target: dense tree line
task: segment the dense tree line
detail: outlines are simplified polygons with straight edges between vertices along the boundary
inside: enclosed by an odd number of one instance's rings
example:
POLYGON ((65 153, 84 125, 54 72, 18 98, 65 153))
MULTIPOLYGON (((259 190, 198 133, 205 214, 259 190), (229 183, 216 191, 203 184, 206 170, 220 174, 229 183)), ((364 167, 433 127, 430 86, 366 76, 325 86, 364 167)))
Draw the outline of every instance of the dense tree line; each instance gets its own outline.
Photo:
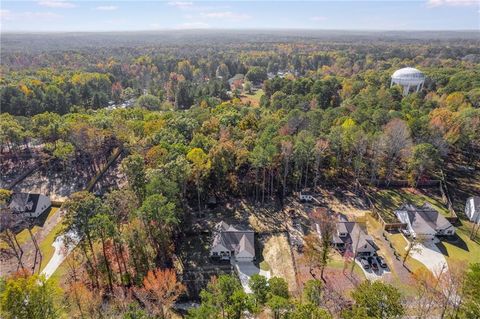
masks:
MULTIPOLYGON (((460 57, 479 51, 468 42, 449 48, 421 43, 414 45, 384 44, 288 43, 228 44, 213 49, 204 47, 124 49, 91 52, 43 53, 43 63, 33 62, 19 69, 28 53, 8 53, 3 69, 8 71, 1 82, 0 151, 10 156, 34 151, 53 162, 56 170, 65 174, 78 169, 96 172, 117 147, 125 151, 119 168, 126 185, 100 197, 88 192, 73 193, 64 206, 63 234, 80 238, 78 246, 67 260, 69 271, 64 303, 71 318, 102 317, 105 309, 125 318, 168 318, 170 306, 186 291, 174 272, 175 239, 192 211, 202 211, 209 196, 248 198, 260 205, 278 198, 281 202, 294 191, 342 181, 354 184, 407 178, 413 186, 423 179, 438 176, 440 170, 458 157, 465 165, 478 165, 480 150, 480 75, 478 63, 460 57), (414 64, 425 72, 428 81, 422 91, 404 97, 398 87, 390 87, 390 76, 395 68, 414 64), (243 73, 253 89, 263 88, 258 107, 228 94, 228 78, 243 73), (136 98, 133 107, 112 109, 105 108, 110 100, 118 104, 136 98)), ((290 295, 287 284, 279 278, 252 277, 253 295, 246 295, 235 277, 222 276, 212 280, 201 295, 201 306, 187 314, 191 318, 241 318, 246 312, 257 313, 269 310, 274 318, 329 318, 333 316, 321 301, 322 282, 314 280, 306 284, 303 299, 290 295)), ((40 277, 22 272, 0 284, 2 313, 7 318, 29 318, 41 312, 45 318, 54 318, 59 311, 54 289, 40 277), (38 300, 38 307, 28 303, 11 303, 12 298, 38 300)), ((396 318, 408 310, 398 289, 379 283, 363 283, 352 294, 353 305, 334 315, 346 318, 396 318)), ((439 285, 418 287, 423 297, 442 300, 439 310, 473 319, 478 313, 478 287, 458 285, 447 291, 443 286, 467 275, 470 281, 478 279, 478 266, 473 264, 469 272, 454 279, 435 278, 439 285), (446 291, 458 293, 472 289, 460 306, 451 302, 451 295, 437 299, 446 291)), ((312 242, 307 249, 310 267, 323 269, 328 261, 328 242, 312 242)), ((15 245, 7 228, 6 238, 15 245)))

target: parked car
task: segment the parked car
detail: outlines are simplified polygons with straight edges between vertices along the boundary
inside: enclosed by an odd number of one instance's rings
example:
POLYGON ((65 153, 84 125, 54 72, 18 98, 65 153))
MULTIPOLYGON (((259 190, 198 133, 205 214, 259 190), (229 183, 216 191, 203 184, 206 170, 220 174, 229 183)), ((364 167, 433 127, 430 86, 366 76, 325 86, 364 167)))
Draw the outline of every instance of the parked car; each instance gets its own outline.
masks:
POLYGON ((368 260, 368 262, 373 270, 375 271, 378 270, 378 265, 377 261, 375 257, 369 257, 368 260))
POLYGON ((364 269, 368 269, 370 268, 370 264, 369 263, 365 258, 361 258, 360 261, 361 264, 364 269))
POLYGON ((379 256, 377 256, 377 260, 379 265, 380 265, 381 268, 386 268, 388 267, 383 257, 379 256))

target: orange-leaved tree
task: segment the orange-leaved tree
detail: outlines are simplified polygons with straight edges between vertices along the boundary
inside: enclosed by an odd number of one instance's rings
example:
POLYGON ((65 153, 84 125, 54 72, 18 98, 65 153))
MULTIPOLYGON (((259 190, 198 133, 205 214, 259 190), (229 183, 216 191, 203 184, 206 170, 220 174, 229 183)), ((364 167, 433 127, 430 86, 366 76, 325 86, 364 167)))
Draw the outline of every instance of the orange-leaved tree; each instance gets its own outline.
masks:
POLYGON ((158 311, 162 318, 165 318, 165 310, 171 307, 171 306, 177 299, 180 295, 186 291, 185 285, 177 281, 177 277, 175 271, 171 269, 156 269, 154 270, 150 270, 144 278, 143 283, 144 286, 143 291, 153 308, 158 311))

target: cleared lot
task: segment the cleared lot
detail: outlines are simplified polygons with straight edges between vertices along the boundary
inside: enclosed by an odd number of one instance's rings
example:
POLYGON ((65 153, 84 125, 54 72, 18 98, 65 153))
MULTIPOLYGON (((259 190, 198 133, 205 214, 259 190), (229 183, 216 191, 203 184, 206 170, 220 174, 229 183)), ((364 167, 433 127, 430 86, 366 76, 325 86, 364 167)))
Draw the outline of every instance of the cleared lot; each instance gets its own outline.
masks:
POLYGON ((286 235, 282 234, 280 235, 274 235, 266 239, 263 250, 263 255, 264 261, 268 264, 270 271, 272 277, 280 277, 286 280, 289 286, 290 291, 297 291, 297 284, 292 257, 290 253, 290 249, 286 235))

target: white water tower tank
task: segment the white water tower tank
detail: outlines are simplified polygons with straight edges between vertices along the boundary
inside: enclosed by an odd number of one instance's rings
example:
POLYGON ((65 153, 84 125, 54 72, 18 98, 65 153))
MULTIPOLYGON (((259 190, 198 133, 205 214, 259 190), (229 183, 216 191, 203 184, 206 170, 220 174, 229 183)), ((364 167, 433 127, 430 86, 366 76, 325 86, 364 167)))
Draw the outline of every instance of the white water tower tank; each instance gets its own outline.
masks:
POLYGON ((409 94, 411 88, 415 88, 415 92, 420 91, 423 87, 425 79, 425 75, 422 72, 415 68, 410 67, 406 67, 395 71, 391 77, 391 86, 396 85, 401 85, 403 88, 403 95, 409 94))

